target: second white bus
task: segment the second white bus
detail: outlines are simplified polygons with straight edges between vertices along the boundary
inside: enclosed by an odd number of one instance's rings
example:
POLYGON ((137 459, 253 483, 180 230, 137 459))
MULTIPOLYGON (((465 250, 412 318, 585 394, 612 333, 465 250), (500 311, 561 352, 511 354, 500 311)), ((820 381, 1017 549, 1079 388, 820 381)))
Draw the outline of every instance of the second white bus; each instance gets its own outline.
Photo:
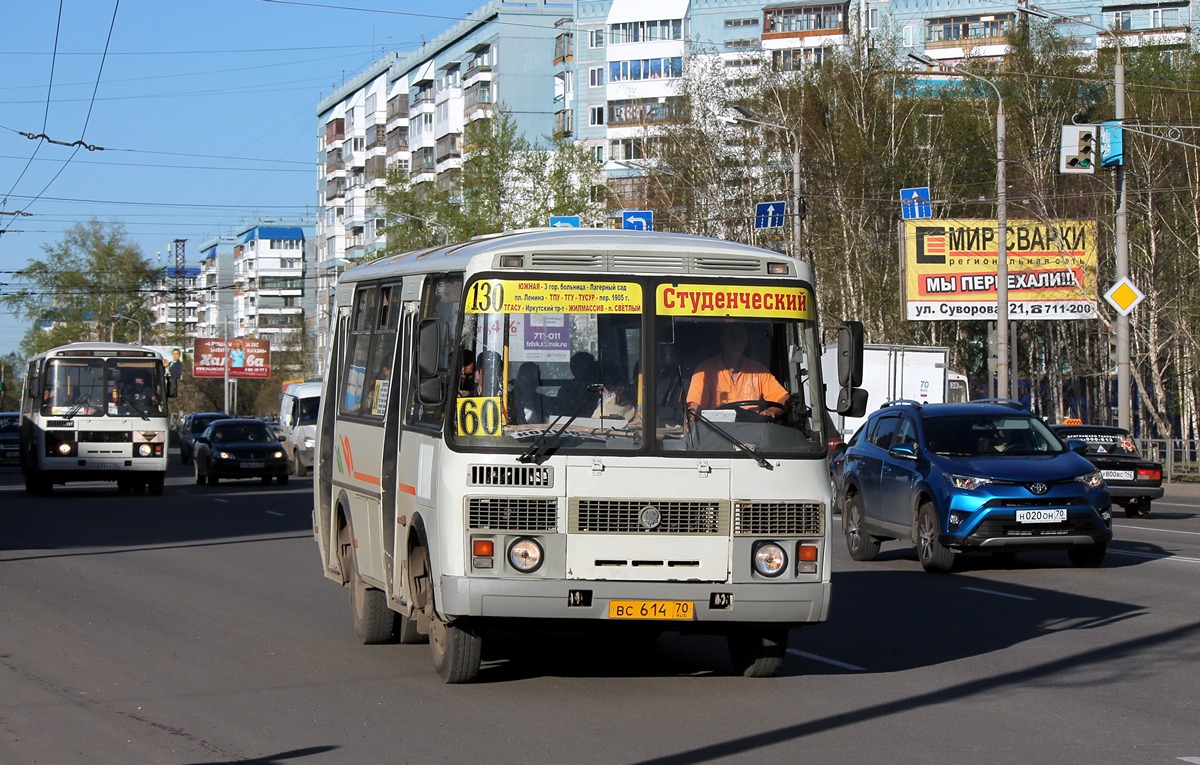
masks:
POLYGON ((168 399, 176 395, 175 381, 166 372, 162 357, 155 351, 141 346, 114 343, 82 342, 55 347, 28 360, 21 404, 21 464, 27 493, 48 495, 55 484, 79 481, 113 481, 121 492, 146 491, 155 495, 163 494, 167 466, 169 423, 168 399))

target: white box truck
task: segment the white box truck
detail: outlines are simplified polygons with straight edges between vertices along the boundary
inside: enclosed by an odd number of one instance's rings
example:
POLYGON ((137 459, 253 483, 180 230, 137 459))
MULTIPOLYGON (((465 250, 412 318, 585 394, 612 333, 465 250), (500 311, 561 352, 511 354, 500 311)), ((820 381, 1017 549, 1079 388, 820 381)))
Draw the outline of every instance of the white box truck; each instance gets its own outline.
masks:
POLYGON ((837 348, 826 349, 822 357, 822 372, 826 390, 826 402, 836 427, 847 441, 869 415, 888 401, 905 399, 926 403, 945 403, 947 399, 949 349, 944 347, 869 344, 864 346, 862 388, 868 392, 867 411, 860 417, 847 417, 837 414, 834 408, 838 394, 837 359, 837 348))
POLYGON ((284 434, 282 442, 295 475, 302 477, 313 464, 316 429, 321 398, 322 382, 303 382, 288 384, 282 396, 279 421, 284 434))

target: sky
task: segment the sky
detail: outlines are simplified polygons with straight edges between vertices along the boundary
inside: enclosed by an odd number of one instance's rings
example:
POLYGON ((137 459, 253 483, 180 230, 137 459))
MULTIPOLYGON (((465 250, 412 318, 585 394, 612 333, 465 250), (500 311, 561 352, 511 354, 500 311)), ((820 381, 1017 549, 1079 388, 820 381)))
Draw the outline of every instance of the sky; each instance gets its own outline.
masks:
MULTIPOLYGON (((60 242, 72 226, 94 219, 123 226, 128 238, 151 261, 173 266, 173 240, 185 239, 186 265, 198 266, 201 244, 261 217, 304 219, 316 225, 317 104, 385 53, 411 51, 445 31, 484 0, 330 0, 326 2, 272 0, 33 0, 4 15, 5 41, 0 56, 0 224, 0 295, 20 285, 13 273, 45 255, 43 247, 60 242)), ((31 321, 0 305, 0 355, 16 352, 31 321)))

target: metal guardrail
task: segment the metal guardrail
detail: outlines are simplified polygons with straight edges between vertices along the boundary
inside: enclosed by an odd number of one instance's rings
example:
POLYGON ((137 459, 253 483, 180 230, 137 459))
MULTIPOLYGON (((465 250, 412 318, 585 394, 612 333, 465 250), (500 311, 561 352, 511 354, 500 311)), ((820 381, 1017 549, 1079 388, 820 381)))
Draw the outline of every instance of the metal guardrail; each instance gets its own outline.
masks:
POLYGON ((1146 457, 1162 463, 1164 482, 1193 482, 1200 481, 1200 441, 1193 439, 1157 439, 1142 438, 1137 439, 1139 450, 1146 457))

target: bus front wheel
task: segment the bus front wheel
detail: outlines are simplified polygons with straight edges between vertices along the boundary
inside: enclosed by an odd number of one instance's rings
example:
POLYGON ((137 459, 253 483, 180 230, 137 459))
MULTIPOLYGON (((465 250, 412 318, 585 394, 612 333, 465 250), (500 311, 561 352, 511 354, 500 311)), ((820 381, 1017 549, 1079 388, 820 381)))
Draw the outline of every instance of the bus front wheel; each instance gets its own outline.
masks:
POLYGON ((165 474, 156 474, 150 478, 148 485, 150 495, 157 496, 162 495, 164 491, 165 481, 165 474))
POLYGON ((727 637, 729 653, 735 672, 746 677, 773 677, 781 667, 785 656, 789 631, 785 628, 761 628, 744 630, 731 633, 727 637))

